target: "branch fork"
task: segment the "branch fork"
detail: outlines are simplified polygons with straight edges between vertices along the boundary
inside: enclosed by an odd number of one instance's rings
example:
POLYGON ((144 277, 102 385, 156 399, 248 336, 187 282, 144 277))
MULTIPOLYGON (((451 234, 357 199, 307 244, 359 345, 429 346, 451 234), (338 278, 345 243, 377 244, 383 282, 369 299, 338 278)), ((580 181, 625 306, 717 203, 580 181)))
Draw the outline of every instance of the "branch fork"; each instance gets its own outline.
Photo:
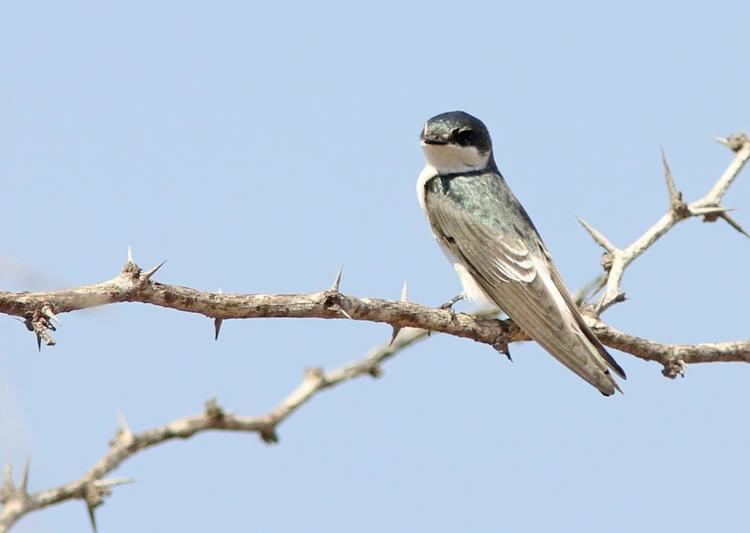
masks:
POLYGON ((718 141, 727 146, 734 152, 735 156, 727 168, 710 190, 701 198, 689 204, 684 201, 682 193, 678 190, 664 151, 661 151, 665 179, 669 200, 668 210, 656 223, 637 239, 625 248, 618 248, 600 232, 582 219, 578 220, 596 243, 606 251, 601 262, 606 275, 597 291, 604 287, 604 292, 595 311, 596 317, 615 304, 625 300, 625 295, 621 288, 621 282, 626 268, 679 222, 688 218, 702 216, 705 222, 713 222, 720 218, 726 221, 732 228, 750 238, 750 235, 727 213, 733 209, 721 206, 721 202, 729 187, 750 158, 750 140, 745 134, 738 134, 718 141))

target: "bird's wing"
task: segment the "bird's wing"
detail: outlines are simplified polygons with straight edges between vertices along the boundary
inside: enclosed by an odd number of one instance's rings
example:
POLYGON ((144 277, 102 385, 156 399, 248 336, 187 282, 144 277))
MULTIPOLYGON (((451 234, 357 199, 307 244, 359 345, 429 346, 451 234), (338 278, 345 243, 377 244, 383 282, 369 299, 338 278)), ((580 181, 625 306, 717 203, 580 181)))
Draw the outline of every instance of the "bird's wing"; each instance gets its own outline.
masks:
MULTIPOLYGON (((460 207, 450 195, 434 192, 426 194, 426 210, 434 231, 441 241, 467 269, 486 293, 532 338, 567 367, 608 396, 618 387, 607 370, 606 361, 612 357, 605 358, 589 335, 596 339, 586 326, 561 283, 554 281, 560 277, 543 254, 543 244, 539 239, 538 250, 531 249, 515 225, 502 229, 493 224, 484 223, 467 210, 460 207)), ((528 230, 532 236, 537 234, 531 225, 528 230)))
POLYGON ((582 331, 593 345, 610 368, 619 376, 623 379, 626 379, 626 375, 623 369, 609 353, 601 342, 586 324, 575 303, 567 290, 560 274, 553 262, 549 253, 545 247, 542 248, 550 274, 555 285, 563 296, 568 307, 571 311, 575 319, 582 331))

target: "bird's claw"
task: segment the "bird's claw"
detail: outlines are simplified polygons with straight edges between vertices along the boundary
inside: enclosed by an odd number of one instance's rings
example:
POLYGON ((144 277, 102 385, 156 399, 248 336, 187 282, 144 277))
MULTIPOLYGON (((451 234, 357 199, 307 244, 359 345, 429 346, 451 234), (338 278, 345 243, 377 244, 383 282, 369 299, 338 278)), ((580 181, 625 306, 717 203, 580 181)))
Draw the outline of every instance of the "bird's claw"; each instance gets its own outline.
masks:
POLYGON ((454 305, 465 298, 464 294, 460 293, 452 298, 447 302, 439 306, 439 309, 448 310, 455 312, 453 309, 454 305))

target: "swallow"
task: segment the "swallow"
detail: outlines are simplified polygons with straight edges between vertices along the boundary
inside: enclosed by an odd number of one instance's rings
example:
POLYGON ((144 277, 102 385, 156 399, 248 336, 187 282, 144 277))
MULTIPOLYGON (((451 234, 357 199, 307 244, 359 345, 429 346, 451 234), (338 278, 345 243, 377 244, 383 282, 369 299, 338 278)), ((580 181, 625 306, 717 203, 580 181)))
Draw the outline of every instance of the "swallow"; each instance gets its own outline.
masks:
POLYGON ((626 374, 588 327, 568 292, 550 254, 528 214, 509 188, 495 163, 489 131, 482 121, 461 110, 437 115, 426 122, 420 136, 426 162, 417 182, 418 199, 436 239, 453 265, 463 287, 463 295, 476 302, 495 304, 536 342, 565 366, 607 396, 621 390, 609 370, 625 380, 626 374))

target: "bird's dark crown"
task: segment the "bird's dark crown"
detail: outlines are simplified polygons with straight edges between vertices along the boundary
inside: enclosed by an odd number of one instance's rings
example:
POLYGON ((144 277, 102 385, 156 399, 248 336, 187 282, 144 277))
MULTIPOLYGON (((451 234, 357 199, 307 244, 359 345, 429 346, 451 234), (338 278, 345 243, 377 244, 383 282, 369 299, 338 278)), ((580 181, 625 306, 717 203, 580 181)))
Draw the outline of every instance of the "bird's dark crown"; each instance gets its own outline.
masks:
POLYGON ((488 153, 491 149, 491 141, 489 133, 483 122, 477 118, 462 111, 451 111, 434 116, 427 121, 421 133, 420 138, 425 144, 441 145, 450 144, 464 146, 472 146, 482 153, 488 153))

